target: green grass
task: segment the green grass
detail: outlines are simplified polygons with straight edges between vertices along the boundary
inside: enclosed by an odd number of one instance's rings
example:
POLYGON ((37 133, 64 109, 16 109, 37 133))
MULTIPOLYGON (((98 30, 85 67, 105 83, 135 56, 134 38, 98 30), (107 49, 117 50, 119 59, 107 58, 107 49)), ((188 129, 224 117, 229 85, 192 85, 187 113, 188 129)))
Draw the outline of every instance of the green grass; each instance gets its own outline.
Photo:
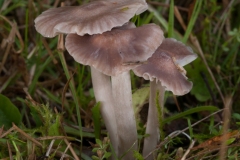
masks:
MULTIPOLYGON (((46 39, 36 32, 33 20, 43 11, 54 6, 54 0, 44 4, 42 1, 13 0, 10 4, 5 1, 0 1, 0 63, 1 67, 0 78, 0 94, 6 96, 10 102, 3 106, 0 100, 0 113, 1 117, 5 116, 4 120, 12 121, 10 117, 21 116, 21 120, 14 125, 9 123, 0 129, 0 159, 14 159, 41 158, 50 150, 49 159, 59 159, 64 155, 74 159, 80 158, 90 160, 94 154, 94 159, 102 159, 112 154, 104 125, 99 112, 99 105, 94 99, 89 66, 78 65, 66 51, 58 50, 58 38, 46 39), (4 110, 8 105, 14 108, 14 112, 4 110)), ((189 136, 196 141, 191 151, 187 155, 187 159, 218 159, 221 146, 222 133, 229 134, 226 151, 226 159, 234 160, 240 158, 239 142, 240 110, 240 56, 239 51, 240 39, 239 4, 232 0, 226 5, 221 1, 214 0, 204 1, 192 1, 191 5, 172 0, 165 6, 163 1, 157 1, 149 1, 150 7, 145 13, 135 17, 131 20, 138 26, 150 23, 156 23, 162 28, 166 37, 173 37, 192 47, 195 53, 199 55, 198 59, 185 67, 188 77, 193 83, 193 90, 188 94, 183 96, 175 97, 170 93, 166 94, 165 107, 163 111, 166 118, 162 121, 160 130, 164 132, 166 138, 161 141, 153 152, 161 159, 175 159, 177 153, 181 157, 185 154, 191 142, 184 134, 189 136), (187 28, 182 27, 174 13, 174 6, 177 6, 181 16, 187 28), (222 109, 227 107, 231 109, 231 115, 225 118, 222 109), (230 122, 228 128, 223 127, 227 118, 230 122), (216 84, 210 74, 209 70, 213 73, 216 84), (180 112, 177 108, 176 99, 180 108, 180 112), (187 9, 192 12, 187 12, 181 8, 187 9), (199 46, 204 54, 200 54, 199 46), (199 42, 200 46, 196 45, 195 41, 199 42), (232 102, 227 105, 227 100, 232 102), (204 147, 200 146, 209 143, 204 147), (211 141, 214 137, 216 141, 211 141)), ((145 137, 144 133, 146 112, 140 112, 147 106, 142 103, 134 102, 139 117, 137 121, 139 138, 145 137)), ((148 82, 131 74, 133 91, 149 92, 148 89, 140 90, 144 87, 148 87, 148 82)), ((137 158, 142 160, 141 149, 143 144, 139 141, 139 150, 134 153, 137 158)), ((80 0, 76 1, 70 0, 73 6, 87 2, 80 0)), ((141 93, 146 97, 147 93, 141 93)))

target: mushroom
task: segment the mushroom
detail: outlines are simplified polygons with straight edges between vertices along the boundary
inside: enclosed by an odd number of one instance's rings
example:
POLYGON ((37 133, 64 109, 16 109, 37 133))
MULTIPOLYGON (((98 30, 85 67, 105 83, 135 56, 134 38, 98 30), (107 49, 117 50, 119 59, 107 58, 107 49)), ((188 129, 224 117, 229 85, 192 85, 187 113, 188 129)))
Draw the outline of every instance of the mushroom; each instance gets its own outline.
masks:
POLYGON ((93 87, 97 101, 99 101, 103 104, 101 107, 101 112, 114 148, 118 157, 128 152, 122 159, 133 159, 133 155, 132 151, 137 149, 137 131, 133 108, 132 107, 132 99, 130 75, 129 71, 141 64, 141 62, 146 61, 151 56, 161 43, 163 39, 163 33, 159 26, 152 24, 144 25, 135 29, 134 23, 128 23, 121 27, 118 27, 106 32, 100 34, 80 36, 76 34, 67 34, 65 46, 71 56, 78 62, 82 64, 91 66, 93 87))
POLYGON ((176 40, 177 39, 171 38, 165 38, 163 42, 160 47, 162 51, 163 51, 170 55, 176 64, 176 65, 180 66, 184 66, 191 62, 197 58, 197 55, 192 53, 194 52, 193 51, 191 47, 185 45, 181 42, 176 40))
MULTIPOLYGON (((41 34, 46 37, 53 37, 60 33, 70 34, 71 33, 75 33, 79 35, 84 35, 86 34, 91 35, 103 33, 110 30, 115 27, 121 27, 125 23, 129 21, 135 14, 139 14, 143 12, 148 8, 147 3, 143 0, 130 0, 132 1, 124 0, 101 0, 97 1, 94 1, 84 5, 80 6, 72 6, 57 8, 53 8, 48 10, 44 12, 35 19, 35 26, 37 31, 41 34)), ((96 100, 101 102, 103 107, 102 112, 106 125, 106 126, 110 133, 110 138, 113 144, 113 148, 117 151, 118 139, 116 138, 117 134, 115 118, 116 118, 114 114, 108 114, 111 113, 115 113, 108 106, 113 106, 113 102, 111 93, 109 92, 112 88, 111 86, 105 87, 100 86, 106 86, 106 84, 110 84, 110 78, 100 72, 92 67, 91 66, 93 81, 93 86, 95 89, 96 100), (105 97, 106 93, 109 93, 109 98, 105 97)), ((143 59, 143 57, 145 61, 154 51, 150 51, 148 56, 144 56, 138 59, 139 61, 143 59)), ((132 24, 128 25, 124 25, 121 29, 131 28, 132 24)), ((124 71, 131 69, 132 68, 127 65, 119 68, 130 68, 128 69, 124 69, 124 71)), ((127 60, 131 61, 133 57, 128 57, 127 60)), ((74 35, 69 35, 69 37, 74 37, 74 35)), ((147 38, 150 34, 146 34, 147 38)), ((148 51, 147 48, 143 51, 148 51)), ((152 47, 156 49, 158 47, 152 47)))
POLYGON ((84 5, 80 6, 68 6, 57 8, 51 8, 44 12, 35 19, 35 26, 37 31, 46 37, 53 37, 61 33, 69 34, 71 33, 75 33, 81 36, 87 34, 91 35, 96 34, 100 34, 104 32, 109 31, 113 28, 118 26, 122 26, 123 24, 128 22, 135 14, 139 14, 143 12, 148 8, 147 3, 143 0, 130 0, 132 1, 124 0, 100 0, 96 1, 93 1, 84 5))
MULTIPOLYGON (((136 75, 142 77, 147 80, 150 80, 150 90, 149 105, 148 118, 146 128, 146 134, 149 134, 150 136, 145 138, 144 140, 143 157, 147 156, 151 151, 153 151, 156 146, 159 139, 159 135, 158 131, 159 125, 157 108, 155 100, 158 92, 159 92, 159 103, 161 108, 163 108, 164 94, 166 90, 171 91, 176 95, 182 95, 186 94, 191 90, 192 86, 192 82, 188 81, 186 75, 185 77, 186 72, 182 67, 197 58, 197 55, 193 53, 192 49, 179 42, 172 38, 166 38, 152 56, 146 61, 148 62, 139 66, 132 70, 136 75)), ((153 159, 153 154, 147 158, 148 159, 153 159)))

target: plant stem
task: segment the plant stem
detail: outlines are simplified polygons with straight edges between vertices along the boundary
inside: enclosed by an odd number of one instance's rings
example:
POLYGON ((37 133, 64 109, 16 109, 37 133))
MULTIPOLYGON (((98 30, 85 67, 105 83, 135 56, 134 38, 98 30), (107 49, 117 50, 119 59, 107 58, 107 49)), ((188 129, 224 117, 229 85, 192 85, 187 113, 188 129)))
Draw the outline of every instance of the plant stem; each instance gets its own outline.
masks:
POLYGON ((138 149, 137 148, 137 130, 133 107, 132 104, 132 93, 131 88, 130 73, 129 71, 121 74, 117 76, 112 76, 112 91, 114 99, 115 107, 115 112, 116 120, 118 131, 118 143, 119 143, 118 147, 119 155, 124 155, 121 160, 127 160, 134 159, 133 155, 133 151, 138 149))
POLYGON ((117 135, 118 137, 117 129, 116 120, 113 101, 111 84, 110 77, 104 74, 92 67, 91 68, 92 82, 96 101, 101 103, 100 111, 107 129, 109 133, 110 140, 112 144, 114 150, 117 155, 118 155, 117 150, 118 152, 118 142, 117 135))
MULTIPOLYGON (((80 110, 80 105, 78 100, 76 91, 73 79, 71 79, 71 77, 65 60, 64 53, 63 55, 64 48, 63 35, 61 35, 63 34, 59 35, 58 44, 58 53, 63 69, 65 74, 67 78, 67 80, 70 80, 69 84, 71 92, 72 92, 73 99, 74 101, 77 114, 78 125, 79 129, 79 134, 81 142, 82 142, 82 138, 83 140, 82 134, 83 130, 82 132, 82 126, 80 110)), ((81 144, 81 151, 82 149, 82 143, 81 144)))
MULTIPOLYGON (((150 89, 149 106, 147 123, 146 130, 146 134, 149 134, 149 137, 146 137, 144 140, 143 156, 145 157, 146 156, 153 150, 154 150, 157 145, 157 143, 159 139, 159 121, 158 116, 163 117, 163 115, 158 115, 158 109, 156 103, 156 96, 159 95, 158 102, 161 108, 162 111, 163 109, 164 98, 165 90, 163 86, 162 86, 160 82, 152 81, 154 82, 150 82, 150 89), (159 94, 156 93, 159 92, 159 94)), ((154 159, 153 156, 153 155, 150 156, 145 159, 148 160, 154 159)))

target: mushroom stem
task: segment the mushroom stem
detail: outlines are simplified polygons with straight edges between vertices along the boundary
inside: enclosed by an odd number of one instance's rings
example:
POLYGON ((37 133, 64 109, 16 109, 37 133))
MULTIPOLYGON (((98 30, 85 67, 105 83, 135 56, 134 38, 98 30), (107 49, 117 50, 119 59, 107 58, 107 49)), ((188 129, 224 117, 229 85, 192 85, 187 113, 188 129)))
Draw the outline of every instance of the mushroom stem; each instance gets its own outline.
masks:
MULTIPOLYGON (((150 89, 149 106, 147 123, 146 130, 146 134, 149 134, 149 137, 147 137, 144 139, 143 156, 146 157, 150 152, 154 150, 157 145, 159 138, 159 127, 158 112, 156 104, 156 100, 157 92, 159 92, 159 102, 161 109, 163 109, 164 101, 164 97, 165 89, 161 84, 161 82, 156 82, 156 80, 155 80, 151 82, 150 83, 150 89)), ((150 155, 146 160, 150 160, 154 159, 154 155, 150 155)), ((163 116, 162 114, 161 116, 163 116)))
POLYGON ((115 113, 113 101, 113 97, 111 93, 112 93, 111 82, 110 77, 104 74, 92 67, 91 66, 91 71, 92 81, 95 97, 97 102, 100 102, 101 104, 100 110, 107 129, 109 133, 110 140, 112 144, 114 150, 116 154, 117 155, 118 155, 117 150, 118 152, 118 141, 117 137, 118 137, 115 113))
POLYGON ((121 160, 127 160, 134 159, 133 155, 133 151, 138 149, 137 148, 137 130, 135 117, 133 108, 132 103, 132 94, 131 87, 130 72, 128 71, 116 76, 112 76, 112 91, 114 99, 116 120, 118 131, 118 154, 119 156, 123 156, 121 160))

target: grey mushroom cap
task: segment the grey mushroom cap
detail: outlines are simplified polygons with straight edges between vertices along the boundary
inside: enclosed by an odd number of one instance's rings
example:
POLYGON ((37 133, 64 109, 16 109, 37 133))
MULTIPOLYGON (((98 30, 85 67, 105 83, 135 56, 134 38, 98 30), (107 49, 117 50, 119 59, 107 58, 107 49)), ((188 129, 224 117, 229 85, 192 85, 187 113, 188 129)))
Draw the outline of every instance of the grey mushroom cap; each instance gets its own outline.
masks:
POLYGON ((194 53, 191 47, 186 46, 186 45, 181 42, 176 40, 177 39, 171 38, 168 38, 164 39, 160 47, 161 49, 161 51, 163 51, 172 57, 175 63, 180 66, 184 66, 189 63, 196 59, 197 58, 197 54, 194 53))
POLYGON ((188 81, 186 76, 185 76, 174 62, 170 55, 161 50, 160 46, 153 55, 148 60, 146 64, 142 64, 141 66, 136 67, 133 71, 137 76, 142 77, 147 80, 154 81, 155 81, 165 87, 166 90, 171 91, 176 95, 183 95, 187 93, 191 90, 192 86, 192 82, 188 81))
MULTIPOLYGON (((76 34, 71 34, 67 35, 66 40, 65 46, 70 55, 78 62, 82 64, 92 66, 103 73, 110 76, 115 76, 123 72, 128 71, 138 66, 142 62, 147 60, 155 51, 161 43, 164 37, 162 31, 160 27, 154 24, 149 24, 136 28, 130 28, 126 26, 116 28, 111 31, 105 32, 102 34, 79 36, 76 34)), ((133 26, 130 22, 128 26, 133 26)))
POLYGON ((146 10, 148 6, 146 2, 142 0, 130 0, 132 1, 122 0, 119 1, 115 0, 100 0, 98 1, 94 1, 84 5, 80 6, 68 6, 57 8, 52 8, 44 12, 35 19, 35 26, 37 31, 41 34, 46 37, 53 37, 61 33, 69 34, 71 33, 75 33, 82 36, 83 35, 88 34, 90 35, 102 33, 110 30, 115 27, 120 26, 129 21, 135 14, 139 14, 146 10))

